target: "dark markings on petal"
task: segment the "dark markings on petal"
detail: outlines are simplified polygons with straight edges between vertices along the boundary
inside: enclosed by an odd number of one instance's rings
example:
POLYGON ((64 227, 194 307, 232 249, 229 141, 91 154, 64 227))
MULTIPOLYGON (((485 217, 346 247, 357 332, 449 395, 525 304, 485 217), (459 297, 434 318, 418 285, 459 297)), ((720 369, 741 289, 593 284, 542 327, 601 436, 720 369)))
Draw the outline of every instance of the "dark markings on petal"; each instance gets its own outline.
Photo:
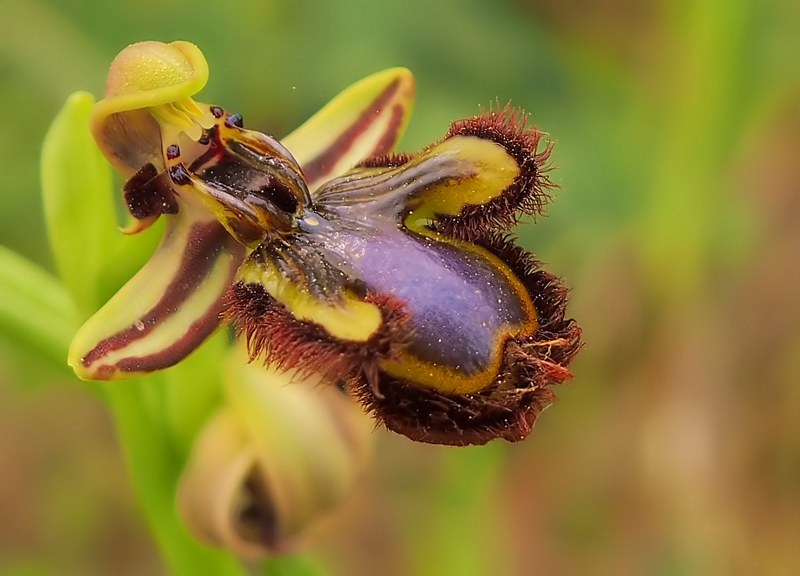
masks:
POLYGON ((274 501, 275 495, 272 487, 266 481, 267 473, 260 469, 261 464, 256 464, 247 472, 242 488, 244 495, 237 504, 240 506, 233 520, 238 534, 257 545, 270 550, 277 550, 283 543, 283 536, 281 520, 274 501))
POLYGON ((475 136, 493 141, 504 147, 520 166, 520 174, 511 185, 500 195, 486 204, 465 206, 458 216, 445 216, 437 218, 435 225, 437 231, 458 239, 470 241, 490 230, 507 231, 516 224, 520 214, 536 215, 541 213, 546 202, 549 198, 548 191, 554 187, 547 175, 549 169, 547 163, 552 150, 552 143, 541 146, 543 133, 533 127, 527 127, 528 117, 522 110, 507 105, 501 109, 498 103, 479 115, 452 123, 445 139, 458 135, 475 136))
MULTIPOLYGON (((303 165, 303 171, 308 182, 314 182, 329 174, 337 162, 352 146, 363 133, 371 126, 374 119, 394 96, 400 87, 400 80, 398 79, 389 84, 363 111, 359 117, 327 148, 317 156, 303 165)), ((387 131, 395 135, 403 120, 402 108, 399 113, 394 109, 387 131)), ((389 148, 380 149, 380 144, 372 151, 373 155, 386 153, 389 148)), ((385 146, 387 142, 386 136, 379 141, 385 146)), ((393 144, 395 140, 390 140, 389 145, 393 144)))
MULTIPOLYGON (((223 309, 222 297, 209 310, 209 311, 190 326, 186 333, 171 345, 154 354, 141 357, 130 357, 122 359, 116 364, 116 368, 122 372, 139 373, 151 372, 172 366, 183 359, 213 333, 219 324, 223 309)), ((230 279, 232 283, 235 272, 235 267, 231 272, 230 279)))
POLYGON ((224 150, 219 141, 218 127, 215 125, 204 132, 202 140, 200 143, 207 147, 202 153, 192 161, 186 169, 192 173, 196 173, 209 164, 218 162, 224 155, 224 150))
POLYGON ((404 119, 405 111, 404 107, 400 104, 396 104, 392 107, 391 116, 386 129, 382 136, 374 148, 370 156, 382 155, 387 153, 387 151, 391 150, 398 139, 398 135, 404 119))
MULTIPOLYGON (((179 270, 159 301, 139 319, 137 325, 133 325, 99 342, 82 360, 83 365, 88 367, 113 351, 123 349, 133 342, 147 337, 160 323, 179 310, 189 297, 198 289, 222 254, 234 250, 242 252, 242 248, 232 241, 223 227, 215 222, 194 224, 189 234, 179 270)), ((187 345, 200 343, 197 339, 208 335, 208 329, 199 327, 196 323, 184 337, 188 338, 187 345)), ((212 330, 219 323, 219 318, 211 318, 213 325, 212 330)), ((166 358, 166 353, 160 353, 160 358, 166 358)))
POLYGON ((539 314, 539 325, 535 333, 525 338, 513 338, 506 343, 500 372, 490 386, 477 394, 446 394, 381 374, 380 394, 375 394, 375 386, 362 378, 353 378, 349 386, 367 409, 387 428, 417 441, 440 444, 457 445, 483 444, 497 437, 513 442, 523 440, 531 431, 539 413, 556 399, 549 387, 569 379, 571 375, 567 367, 580 347, 580 329, 572 319, 565 319, 567 290, 557 277, 542 270, 538 261, 508 238, 496 233, 484 236, 478 243, 491 251, 508 263, 529 291, 539 314))
POLYGON ((411 153, 402 152, 400 153, 393 153, 371 156, 365 159, 354 168, 394 168, 402 166, 412 160, 416 156, 411 153))
POLYGON ((151 163, 147 163, 134 174, 124 185, 124 196, 127 208, 132 216, 138 220, 142 220, 164 214, 174 214, 178 212, 178 206, 168 178, 165 172, 158 173, 156 167, 151 163))
POLYGON ((353 279, 343 273, 331 263, 321 251, 314 246, 309 246, 302 237, 293 243, 264 243, 257 248, 250 257, 251 261, 258 263, 268 261, 273 263, 282 277, 296 287, 308 291, 313 298, 330 303, 341 302, 345 289, 359 297, 363 297, 367 294, 361 282, 353 279))

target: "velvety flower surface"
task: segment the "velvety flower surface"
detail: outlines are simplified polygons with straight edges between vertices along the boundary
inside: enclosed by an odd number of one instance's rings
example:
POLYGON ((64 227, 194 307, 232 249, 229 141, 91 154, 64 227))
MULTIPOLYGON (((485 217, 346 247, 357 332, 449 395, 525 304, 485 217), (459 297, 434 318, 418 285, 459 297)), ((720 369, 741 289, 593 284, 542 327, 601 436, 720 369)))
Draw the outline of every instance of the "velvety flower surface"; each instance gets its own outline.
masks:
POLYGON ((127 231, 136 233, 160 217, 168 219, 163 243, 146 267, 80 330, 73 344, 69 360, 80 377, 106 379, 123 378, 171 366, 192 351, 226 318, 246 341, 252 358, 282 369, 317 375, 350 391, 384 426, 420 441, 460 445, 482 443, 498 436, 514 442, 527 436, 539 412, 554 400, 549 386, 570 377, 567 366, 579 346, 580 329, 565 316, 566 289, 507 235, 520 215, 540 212, 549 185, 545 170, 549 148, 519 110, 499 107, 453 125, 443 139, 417 154, 390 154, 404 130, 413 97, 413 79, 405 69, 390 69, 355 84, 284 141, 244 128, 241 116, 190 99, 208 77, 205 62, 193 44, 144 43, 127 48, 112 64, 106 99, 97 104, 93 119, 95 139, 113 164, 126 176, 125 199, 135 223, 127 231))

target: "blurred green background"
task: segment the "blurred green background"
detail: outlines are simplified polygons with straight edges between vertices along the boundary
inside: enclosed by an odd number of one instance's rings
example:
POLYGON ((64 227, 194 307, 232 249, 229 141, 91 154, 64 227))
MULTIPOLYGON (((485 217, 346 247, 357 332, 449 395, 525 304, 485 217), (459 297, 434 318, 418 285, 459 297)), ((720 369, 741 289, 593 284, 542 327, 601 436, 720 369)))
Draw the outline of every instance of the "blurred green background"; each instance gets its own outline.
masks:
MULTIPOLYGON (((345 86, 364 75, 396 64, 410 67, 417 76, 417 107, 403 147, 412 151, 443 135, 451 120, 471 115, 497 98, 524 107, 555 142, 553 180, 561 186, 546 216, 520 229, 521 240, 572 286, 571 313, 584 328, 586 346, 574 365, 575 379, 557 391, 561 400, 542 416, 533 435, 523 444, 459 450, 420 445, 377 431, 374 463, 347 506, 321 527, 308 548, 334 574, 795 574, 800 562, 800 312, 800 4, 792 0, 660 0, 573 0, 398 2, 172 1, 0 1, 0 107, 5 115, 0 137, 0 243, 51 269, 39 195, 38 153, 46 128, 69 93, 80 88, 101 95, 108 65, 121 47, 143 39, 188 40, 198 44, 210 62, 211 80, 201 98, 243 113, 248 126, 279 135, 289 131, 345 86)), ((8 335, 0 332, 0 574, 160 574, 163 566, 137 512, 109 417, 100 404, 63 366, 41 358, 8 335)))

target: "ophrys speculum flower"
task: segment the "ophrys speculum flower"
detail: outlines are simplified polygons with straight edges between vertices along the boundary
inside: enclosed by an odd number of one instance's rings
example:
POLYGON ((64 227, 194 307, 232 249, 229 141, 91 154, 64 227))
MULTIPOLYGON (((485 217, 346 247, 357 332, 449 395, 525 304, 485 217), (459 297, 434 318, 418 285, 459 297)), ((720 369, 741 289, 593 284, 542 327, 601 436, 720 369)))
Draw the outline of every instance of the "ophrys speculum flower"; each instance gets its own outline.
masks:
POLYGON ((540 269, 539 263, 506 235, 521 214, 541 211, 548 185, 544 167, 549 151, 537 129, 527 127, 525 114, 507 107, 454 123, 444 139, 416 155, 389 153, 403 131, 414 90, 410 73, 399 68, 371 77, 343 94, 283 144, 265 134, 245 129, 240 116, 190 100, 205 81, 205 61, 193 45, 148 43, 127 48, 111 68, 108 97, 97 105, 93 129, 102 149, 127 178, 125 197, 138 231, 163 214, 169 220, 165 240, 149 265, 76 335, 70 361, 83 378, 120 378, 166 367, 186 356, 226 317, 246 340, 252 357, 281 368, 316 373, 352 392, 385 426, 419 441, 468 445, 499 437, 515 441, 527 436, 538 413, 554 399, 548 387, 569 377, 566 367, 579 346, 580 331, 573 321, 564 318, 566 291, 556 277, 540 269))

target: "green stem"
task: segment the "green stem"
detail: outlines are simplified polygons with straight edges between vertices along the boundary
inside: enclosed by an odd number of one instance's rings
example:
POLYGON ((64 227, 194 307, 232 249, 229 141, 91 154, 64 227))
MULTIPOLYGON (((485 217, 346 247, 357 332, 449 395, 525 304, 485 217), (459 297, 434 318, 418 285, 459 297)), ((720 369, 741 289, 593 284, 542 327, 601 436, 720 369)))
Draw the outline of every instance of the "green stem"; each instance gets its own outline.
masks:
POLYGON ((481 447, 453 449, 446 455, 442 481, 434 493, 428 509, 430 519, 426 530, 416 526, 416 552, 412 561, 412 572, 421 576, 439 576, 443 574, 457 574, 461 576, 482 576, 486 574, 506 574, 507 554, 503 547, 503 528, 495 520, 497 513, 493 505, 497 500, 505 453, 505 446, 495 443, 481 447))
POLYGON ((670 5, 673 41, 667 44, 680 49, 666 54, 664 98, 659 104, 657 114, 665 122, 659 132, 663 147, 654 166, 654 178, 650 204, 641 222, 641 248, 655 297, 669 306, 669 314, 691 302, 696 294, 707 287, 715 237, 720 224, 729 218, 733 200, 722 180, 725 164, 738 137, 732 130, 742 129, 736 119, 741 114, 742 62, 747 59, 746 39, 752 6, 749 0, 703 0, 696 2, 676 2, 670 5))
POLYGON ((263 576, 324 576, 325 572, 319 564, 307 556, 303 555, 292 555, 290 556, 281 556, 268 559, 262 563, 260 573, 263 576))
POLYGON ((245 576, 248 572, 232 554, 203 546, 190 535, 179 518, 175 504, 175 492, 184 459, 176 454, 168 432, 158 410, 159 401, 154 401, 153 395, 162 393, 163 383, 155 378, 144 378, 136 381, 115 383, 106 388, 108 402, 116 422, 118 434, 135 491, 147 521, 166 562, 169 574, 176 576, 195 576, 199 574, 213 574, 217 576, 245 576))

